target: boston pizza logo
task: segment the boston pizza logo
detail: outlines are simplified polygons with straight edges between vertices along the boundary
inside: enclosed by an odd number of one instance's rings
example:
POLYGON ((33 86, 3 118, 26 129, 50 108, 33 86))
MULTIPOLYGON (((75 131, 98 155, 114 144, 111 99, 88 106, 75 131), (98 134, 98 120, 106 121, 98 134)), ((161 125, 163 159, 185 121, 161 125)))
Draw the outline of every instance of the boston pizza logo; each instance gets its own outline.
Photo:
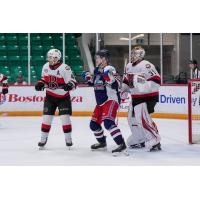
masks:
POLYGON ((2 105, 5 101, 6 103, 6 96, 4 94, 0 93, 0 105, 2 105))

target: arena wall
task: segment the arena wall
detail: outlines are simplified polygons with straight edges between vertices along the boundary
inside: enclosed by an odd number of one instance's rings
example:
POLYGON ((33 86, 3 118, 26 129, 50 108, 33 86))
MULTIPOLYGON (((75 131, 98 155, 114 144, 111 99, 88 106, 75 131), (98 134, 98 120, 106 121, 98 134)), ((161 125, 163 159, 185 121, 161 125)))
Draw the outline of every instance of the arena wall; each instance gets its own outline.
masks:
MULTIPOLYGON (((35 91, 34 86, 10 86, 9 90, 9 94, 5 96, 1 94, 0 99, 0 114, 7 116, 35 116, 42 115, 42 111, 45 92, 44 91, 40 92, 35 91)), ((155 112, 152 117, 161 118, 168 118, 187 119, 188 107, 188 92, 187 85, 162 85, 160 88, 160 102, 156 106, 155 112)), ((71 96, 74 116, 90 116, 95 106, 95 99, 94 95, 93 88, 89 87, 78 87, 76 90, 71 92, 71 96)), ((120 108, 119 112, 119 116, 126 117, 128 108, 130 101, 130 97, 122 102, 120 108)), ((197 100, 193 99, 193 107, 198 103, 197 100)))

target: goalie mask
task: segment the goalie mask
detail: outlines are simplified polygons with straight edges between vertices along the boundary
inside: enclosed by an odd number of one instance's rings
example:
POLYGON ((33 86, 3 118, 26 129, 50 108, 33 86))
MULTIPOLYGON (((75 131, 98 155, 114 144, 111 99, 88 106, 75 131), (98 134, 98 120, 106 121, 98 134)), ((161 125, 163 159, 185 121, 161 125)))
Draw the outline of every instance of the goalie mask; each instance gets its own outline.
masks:
POLYGON ((47 61, 48 61, 50 65, 55 65, 59 62, 60 62, 62 56, 61 53, 58 49, 52 49, 48 51, 47 56, 47 61))
POLYGON ((132 49, 131 54, 131 62, 133 63, 139 60, 142 60, 143 59, 145 55, 145 51, 142 46, 136 46, 132 49))

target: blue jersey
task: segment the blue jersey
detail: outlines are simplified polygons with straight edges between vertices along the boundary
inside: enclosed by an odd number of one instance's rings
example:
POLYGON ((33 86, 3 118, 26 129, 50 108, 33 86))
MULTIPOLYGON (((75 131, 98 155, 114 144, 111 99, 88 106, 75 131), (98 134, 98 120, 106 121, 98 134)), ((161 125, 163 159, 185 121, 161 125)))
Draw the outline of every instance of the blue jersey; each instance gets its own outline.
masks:
POLYGON ((117 102, 118 103, 120 103, 120 99, 119 92, 120 82, 115 69, 113 66, 107 66, 103 68, 97 67, 96 67, 94 71, 94 75, 92 84, 94 88, 95 96, 97 104, 100 105, 104 104, 105 102, 109 100, 113 100, 117 102), (105 78, 105 72, 109 70, 112 70, 112 76, 113 78, 108 80, 108 79, 105 78))

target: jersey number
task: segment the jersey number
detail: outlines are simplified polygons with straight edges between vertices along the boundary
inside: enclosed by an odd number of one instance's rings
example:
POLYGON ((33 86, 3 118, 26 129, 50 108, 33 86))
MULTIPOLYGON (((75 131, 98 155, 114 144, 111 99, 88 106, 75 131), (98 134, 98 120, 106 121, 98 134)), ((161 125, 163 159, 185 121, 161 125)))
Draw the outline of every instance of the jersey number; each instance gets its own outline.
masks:
POLYGON ((158 73, 152 69, 150 69, 148 73, 152 76, 156 75, 158 73))

